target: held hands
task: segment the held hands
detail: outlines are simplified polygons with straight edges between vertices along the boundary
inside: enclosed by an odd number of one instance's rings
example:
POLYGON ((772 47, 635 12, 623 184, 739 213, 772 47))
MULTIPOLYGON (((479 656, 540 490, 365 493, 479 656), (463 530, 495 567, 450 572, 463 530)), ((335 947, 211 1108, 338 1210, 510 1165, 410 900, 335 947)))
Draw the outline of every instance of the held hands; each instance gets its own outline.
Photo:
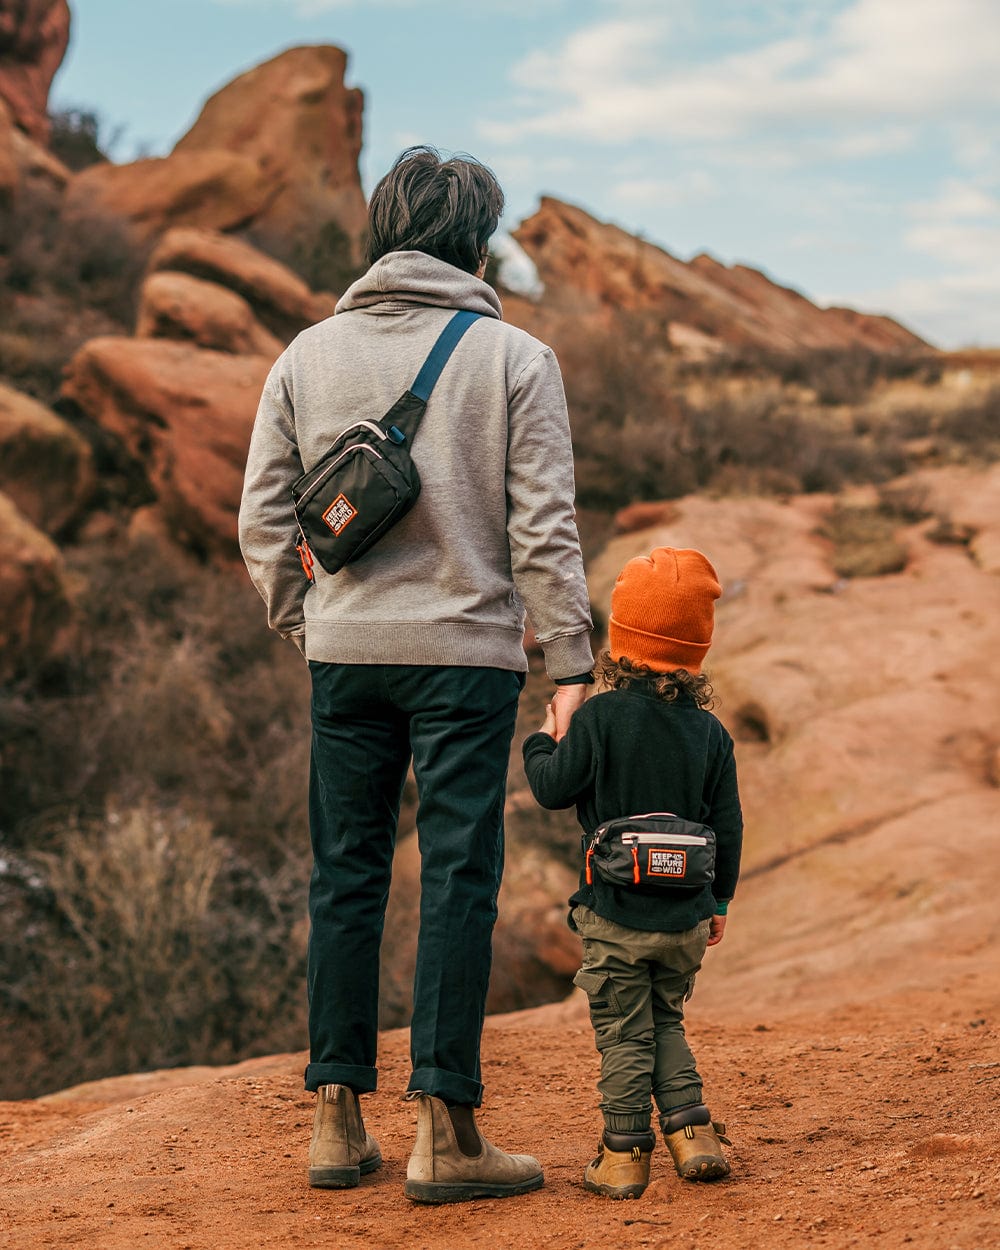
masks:
POLYGON ((707 944, 710 947, 716 945, 722 941, 725 932, 727 919, 727 915, 713 915, 710 919, 710 929, 709 938, 707 944))
POLYGON ((587 686, 583 683, 558 686, 551 702, 546 705, 546 717, 539 731, 549 734, 558 742, 567 732, 571 718, 584 703, 587 695, 587 686))

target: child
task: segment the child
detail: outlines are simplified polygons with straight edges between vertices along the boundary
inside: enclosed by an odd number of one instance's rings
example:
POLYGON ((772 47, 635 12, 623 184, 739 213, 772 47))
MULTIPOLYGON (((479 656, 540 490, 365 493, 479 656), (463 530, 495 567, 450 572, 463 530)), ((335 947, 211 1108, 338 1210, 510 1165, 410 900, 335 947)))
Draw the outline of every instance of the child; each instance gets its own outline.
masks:
POLYGON ((702 1095, 702 1084, 683 1030, 683 1010, 707 947, 723 940, 728 905, 737 883, 743 827, 732 738, 707 708, 713 693, 700 667, 712 640, 715 601, 722 592, 713 565, 698 551, 662 547, 627 563, 612 591, 608 649, 597 662, 608 691, 586 701, 557 746, 551 706, 542 729, 524 741, 525 770, 533 795, 546 809, 576 805, 579 822, 589 834, 605 821, 624 816, 666 811, 712 827, 718 841, 713 885, 663 890, 609 885, 595 871, 570 899, 570 924, 583 939, 583 964, 574 981, 587 992, 601 1061, 600 1094, 605 1126, 597 1158, 585 1169, 585 1188, 613 1198, 639 1197, 648 1183, 653 1137, 650 1100, 655 1098, 664 1137, 680 1177, 706 1181, 729 1174, 729 1166, 702 1095))

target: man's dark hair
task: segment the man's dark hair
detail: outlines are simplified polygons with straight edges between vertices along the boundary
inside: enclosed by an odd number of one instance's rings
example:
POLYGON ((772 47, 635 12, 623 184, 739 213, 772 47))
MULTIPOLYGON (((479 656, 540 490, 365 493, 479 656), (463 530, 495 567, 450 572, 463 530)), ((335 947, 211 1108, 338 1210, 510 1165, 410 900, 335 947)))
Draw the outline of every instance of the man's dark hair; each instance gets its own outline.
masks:
POLYGON ((483 260, 489 238, 496 232, 504 204, 503 193, 492 170, 464 153, 443 161, 438 150, 428 146, 414 146, 403 151, 373 191, 369 205, 369 229, 367 256, 370 265, 391 251, 418 250, 470 273, 475 273, 483 260))

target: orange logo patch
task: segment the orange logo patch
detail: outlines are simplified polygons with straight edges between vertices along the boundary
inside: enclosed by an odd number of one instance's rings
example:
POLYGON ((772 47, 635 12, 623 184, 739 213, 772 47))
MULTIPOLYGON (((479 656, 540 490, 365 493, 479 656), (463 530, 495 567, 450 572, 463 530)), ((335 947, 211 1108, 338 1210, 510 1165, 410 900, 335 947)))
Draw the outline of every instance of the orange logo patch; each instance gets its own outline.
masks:
POLYGON ((649 875, 657 875, 677 878, 681 878, 685 875, 686 865, 686 852, 679 850, 650 849, 648 858, 647 871, 649 875))
POLYGON ((350 522, 358 515, 358 511, 342 492, 330 505, 323 514, 323 520, 335 535, 339 536, 350 522))

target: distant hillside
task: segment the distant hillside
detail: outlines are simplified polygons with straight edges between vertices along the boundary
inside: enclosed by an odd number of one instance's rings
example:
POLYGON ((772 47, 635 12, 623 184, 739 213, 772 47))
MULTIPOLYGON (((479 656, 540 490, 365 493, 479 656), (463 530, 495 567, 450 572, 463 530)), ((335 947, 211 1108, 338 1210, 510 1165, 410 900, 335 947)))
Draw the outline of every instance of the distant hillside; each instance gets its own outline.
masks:
POLYGON ((687 263, 615 226, 599 222, 584 210, 545 196, 537 212, 514 231, 514 236, 533 261, 546 290, 541 303, 552 311, 571 308, 578 315, 606 308, 656 317, 674 348, 700 355, 726 347, 756 347, 776 351, 860 348, 876 353, 926 351, 929 344, 892 319, 841 308, 821 309, 795 290, 776 284, 759 271, 742 265, 727 267, 704 253, 687 263))

